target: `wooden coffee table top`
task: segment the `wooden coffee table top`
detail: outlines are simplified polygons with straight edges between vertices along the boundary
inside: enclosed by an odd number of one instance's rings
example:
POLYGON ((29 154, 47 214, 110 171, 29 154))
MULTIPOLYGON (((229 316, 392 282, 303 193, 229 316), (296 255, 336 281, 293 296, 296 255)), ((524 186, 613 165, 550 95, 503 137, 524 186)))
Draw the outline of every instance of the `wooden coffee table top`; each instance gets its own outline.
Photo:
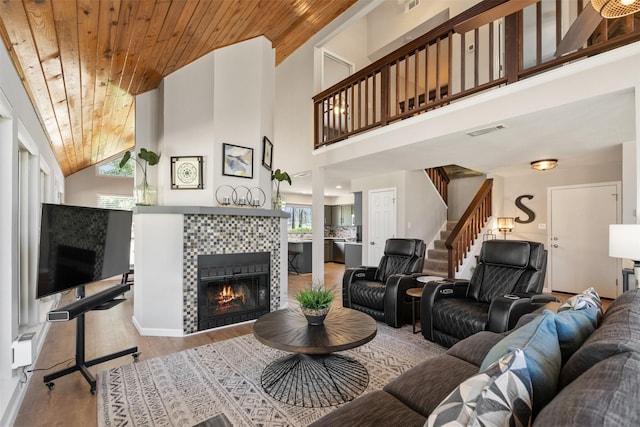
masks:
POLYGON ((326 354, 358 347, 372 340, 377 332, 377 325, 375 320, 366 314, 352 309, 336 307, 331 309, 324 321, 324 325, 310 326, 299 308, 289 308, 268 313, 260 317, 254 324, 254 335, 258 341, 268 346, 293 353, 314 354, 326 354))

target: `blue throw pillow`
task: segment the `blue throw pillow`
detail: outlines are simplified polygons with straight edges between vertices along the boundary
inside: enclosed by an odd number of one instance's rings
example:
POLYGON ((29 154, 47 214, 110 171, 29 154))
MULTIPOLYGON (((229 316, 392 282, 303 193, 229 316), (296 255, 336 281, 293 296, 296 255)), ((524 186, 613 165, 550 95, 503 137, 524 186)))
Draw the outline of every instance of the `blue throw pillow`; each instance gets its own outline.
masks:
POLYGON ((482 371, 508 353, 521 348, 525 355, 526 363, 531 379, 533 390, 533 413, 535 417, 539 410, 555 396, 561 365, 561 355, 554 313, 547 311, 529 323, 513 331, 491 349, 485 358, 480 369, 482 371))
POLYGON ((558 312, 555 316, 555 322, 562 359, 562 366, 573 354, 587 339, 595 330, 598 321, 599 313, 598 308, 586 307, 579 310, 569 310, 558 312))

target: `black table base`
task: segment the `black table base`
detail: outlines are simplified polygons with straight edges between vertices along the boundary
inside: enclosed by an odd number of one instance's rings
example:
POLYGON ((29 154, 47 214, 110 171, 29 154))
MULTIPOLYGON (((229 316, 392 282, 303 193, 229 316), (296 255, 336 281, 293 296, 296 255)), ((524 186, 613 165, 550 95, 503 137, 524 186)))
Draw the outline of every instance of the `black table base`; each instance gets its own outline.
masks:
POLYGON ((365 367, 359 362, 351 358, 336 354, 312 355, 298 353, 278 359, 267 366, 262 373, 261 383, 266 392, 275 399, 287 404, 310 408, 333 406, 352 400, 363 392, 369 383, 369 375, 365 367))

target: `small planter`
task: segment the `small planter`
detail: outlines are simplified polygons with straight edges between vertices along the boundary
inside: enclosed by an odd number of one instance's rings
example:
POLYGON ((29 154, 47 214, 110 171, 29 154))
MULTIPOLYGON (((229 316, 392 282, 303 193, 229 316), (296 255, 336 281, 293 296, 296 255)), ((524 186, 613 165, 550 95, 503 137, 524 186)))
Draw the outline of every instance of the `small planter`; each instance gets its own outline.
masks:
POLYGON ((301 308, 302 312, 305 316, 309 325, 314 326, 322 325, 330 309, 328 306, 327 308, 315 309, 301 308))

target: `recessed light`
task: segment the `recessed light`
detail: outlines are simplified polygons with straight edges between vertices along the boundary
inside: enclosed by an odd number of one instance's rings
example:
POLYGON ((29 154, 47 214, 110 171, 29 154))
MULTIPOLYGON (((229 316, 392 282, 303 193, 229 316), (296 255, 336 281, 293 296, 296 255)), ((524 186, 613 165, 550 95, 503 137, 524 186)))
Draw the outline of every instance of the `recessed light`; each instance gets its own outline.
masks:
POLYGON ((336 187, 334 188, 338 189, 342 189, 342 186, 340 185, 336 185, 336 187))

